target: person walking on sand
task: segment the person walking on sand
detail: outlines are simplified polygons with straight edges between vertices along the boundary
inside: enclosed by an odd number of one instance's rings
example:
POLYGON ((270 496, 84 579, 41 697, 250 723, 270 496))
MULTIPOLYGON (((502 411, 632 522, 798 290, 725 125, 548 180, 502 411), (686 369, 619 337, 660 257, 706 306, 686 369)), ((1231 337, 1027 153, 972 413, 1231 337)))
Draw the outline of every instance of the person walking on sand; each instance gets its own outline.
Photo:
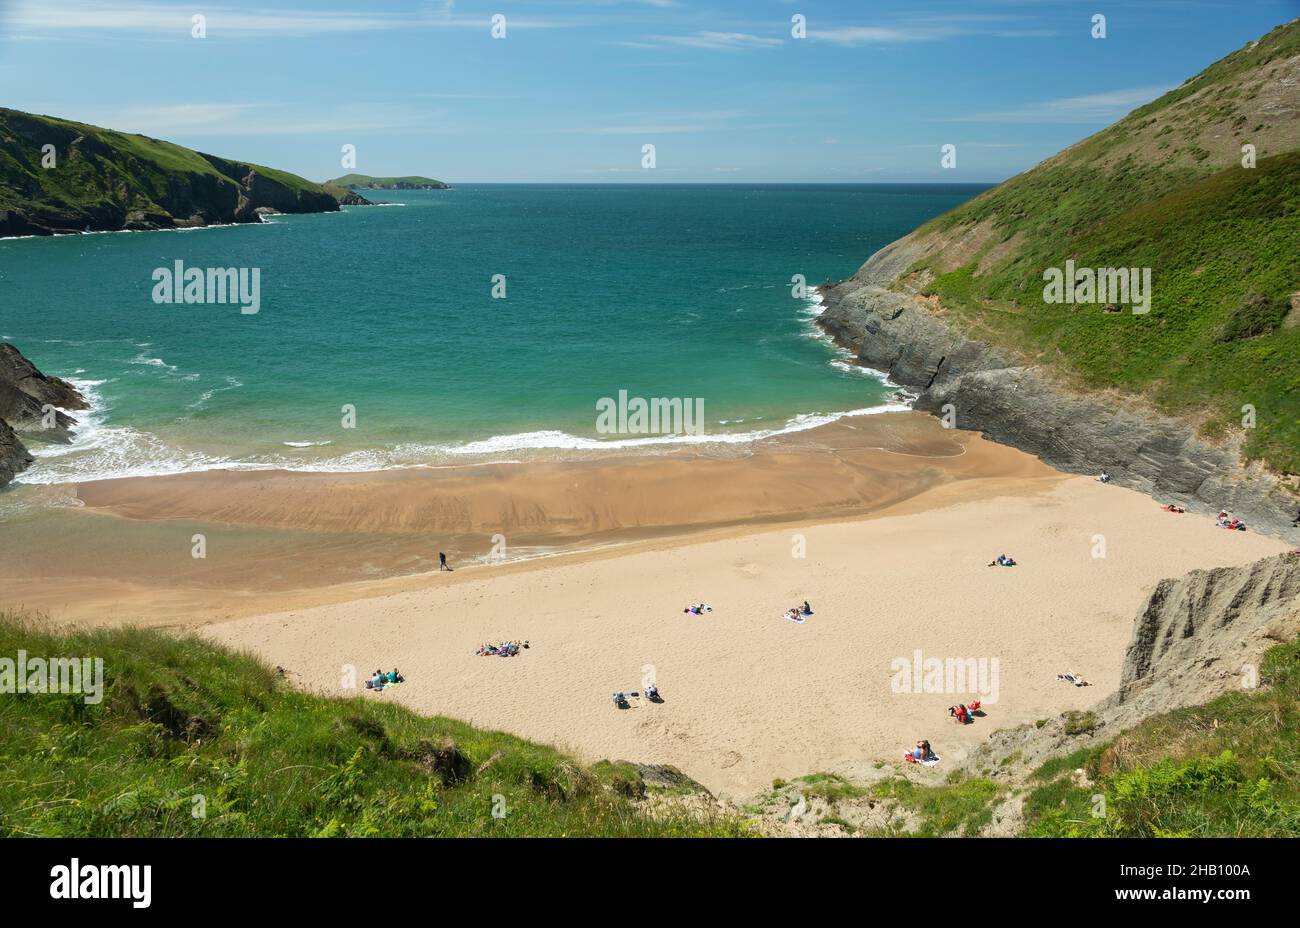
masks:
POLYGON ((447 558, 444 552, 439 552, 440 567, 440 571, 452 571, 452 568, 449 567, 447 563, 447 558))

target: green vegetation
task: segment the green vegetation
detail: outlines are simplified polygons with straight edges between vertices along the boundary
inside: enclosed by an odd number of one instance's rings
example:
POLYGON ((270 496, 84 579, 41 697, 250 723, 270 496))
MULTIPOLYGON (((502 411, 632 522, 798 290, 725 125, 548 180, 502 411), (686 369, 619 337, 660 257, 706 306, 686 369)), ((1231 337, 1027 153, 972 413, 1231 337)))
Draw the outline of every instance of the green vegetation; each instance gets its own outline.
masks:
POLYGON ((368 189, 410 189, 427 188, 442 189, 448 187, 444 182, 423 176, 379 177, 353 173, 324 182, 328 185, 332 185, 345 189, 355 188, 368 189))
POLYGON ((281 210, 310 211, 326 208, 336 200, 320 185, 283 171, 206 155, 169 142, 56 118, 0 108, 0 212, 23 217, 23 228, 79 231, 88 224, 94 228, 120 228, 124 222, 149 223, 202 216, 207 222, 232 221, 237 217, 244 180, 254 170, 262 181, 257 195, 281 210))
POLYGON ((955 771, 944 785, 926 786, 901 777, 890 779, 876 785, 873 792, 876 797, 897 800, 900 805, 917 813, 921 819, 915 831, 907 834, 919 837, 940 837, 954 834, 969 836, 975 835, 991 821, 993 808, 1002 791, 997 784, 987 778, 968 778, 955 771))
POLYGON ((1025 799, 1027 834, 1037 836, 1257 836, 1293 836, 1300 832, 1300 645, 1299 641, 1271 648, 1259 669, 1262 687, 1226 694, 1203 706, 1179 710, 1152 718, 1110 743, 1047 762, 1034 773, 1035 785, 1025 799))
POLYGON ((808 799, 820 798, 829 802, 868 795, 872 792, 867 788, 852 783, 844 777, 837 774, 819 773, 798 778, 795 782, 799 787, 799 791, 808 799))
POLYGON ((1294 151, 1295 124, 1258 126, 1248 135, 1236 106, 1275 84, 1274 63, 1300 52, 1300 23, 1279 28, 1105 130, 926 225, 918 233, 942 235, 951 244, 915 266, 935 275, 929 287, 961 330, 1058 368, 1087 388, 1117 388, 1145 397, 1167 412, 1198 423, 1210 437, 1240 429, 1245 404, 1255 407, 1256 427, 1242 432, 1245 453, 1283 472, 1300 472, 1300 309, 1296 308, 1300 293, 1300 151, 1294 151), (1043 302, 1044 270, 1063 267, 1069 258, 1079 267, 1152 268, 1150 314, 1132 314, 1127 307, 1043 302), (1260 143, 1257 167, 1242 168, 1240 148, 1244 142, 1260 143), (974 244, 976 252, 954 257, 953 248, 974 244), (1156 141, 1181 136, 1176 150, 1156 141))
POLYGON ((708 806, 648 790, 636 767, 625 763, 580 764, 553 749, 444 718, 424 718, 374 695, 330 699, 293 690, 276 672, 249 656, 234 653, 194 637, 174 637, 154 630, 52 632, 12 616, 0 616, 0 655, 103 657, 105 686, 102 703, 89 705, 77 694, 0 694, 0 836, 738 836, 747 833, 739 819, 718 814, 708 806), (204 816, 195 818, 196 796, 203 796, 204 816))

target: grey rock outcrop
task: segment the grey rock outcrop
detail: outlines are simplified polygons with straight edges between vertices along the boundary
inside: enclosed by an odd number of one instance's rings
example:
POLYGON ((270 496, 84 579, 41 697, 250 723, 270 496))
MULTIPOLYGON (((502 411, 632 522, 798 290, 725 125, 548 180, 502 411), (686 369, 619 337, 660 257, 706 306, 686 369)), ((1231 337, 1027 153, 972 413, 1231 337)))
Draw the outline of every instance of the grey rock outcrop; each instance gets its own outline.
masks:
POLYGON ((0 488, 33 463, 33 458, 15 431, 19 429, 36 433, 45 441, 67 441, 76 420, 62 410, 79 410, 88 408, 88 402, 73 385, 62 379, 43 374, 12 344, 0 342, 0 488))
POLYGON ((1300 555, 1290 554, 1260 560, 1244 566, 1192 571, 1183 577, 1161 580, 1139 613, 1126 653, 1119 691, 1102 703, 1102 710, 1123 707, 1130 710, 1144 706, 1154 711, 1203 702, 1235 686, 1251 685, 1251 672, 1263 651, 1272 644, 1292 640, 1300 631, 1300 555))
POLYGON ((889 373, 891 380, 916 394, 915 408, 936 413, 950 406, 957 428, 976 430, 995 441, 1017 447, 1068 473, 1095 474, 1105 469, 1115 482, 1196 511, 1213 512, 1226 507, 1254 529, 1300 541, 1300 532, 1293 524, 1300 502, 1278 477, 1259 465, 1243 466, 1234 448, 1212 444, 1198 436, 1192 426, 1145 407, 1131 396, 1080 392, 1061 383, 1052 373, 1000 348, 958 335, 933 305, 908 287, 902 276, 931 246, 910 235, 880 250, 850 279, 819 288, 826 307, 818 322, 839 344, 854 353, 859 364, 889 373))
POLYGON ((21 441, 7 423, 0 419, 0 487, 6 485, 16 476, 28 467, 34 460, 21 441))

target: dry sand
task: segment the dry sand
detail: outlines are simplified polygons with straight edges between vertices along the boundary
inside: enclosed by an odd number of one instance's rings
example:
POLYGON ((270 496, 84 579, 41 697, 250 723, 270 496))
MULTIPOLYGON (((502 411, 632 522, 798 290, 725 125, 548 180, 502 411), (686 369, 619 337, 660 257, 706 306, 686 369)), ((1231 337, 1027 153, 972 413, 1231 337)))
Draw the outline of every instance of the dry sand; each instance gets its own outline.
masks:
POLYGON ((1056 473, 1032 457, 914 413, 860 417, 759 444, 670 454, 356 474, 217 472, 42 489, 9 499, 38 504, 8 519, 0 538, 0 606, 45 610, 56 620, 101 624, 128 622, 192 628, 285 666, 299 684, 338 695, 346 664, 362 679, 377 667, 399 667, 409 680, 391 692, 365 695, 551 743, 583 756, 674 764, 715 791, 741 798, 781 778, 890 759, 924 736, 943 757, 936 779, 990 731, 1091 704, 1115 688, 1136 611, 1156 581, 1197 568, 1243 563, 1285 549, 1270 538, 1218 529, 1204 516, 1168 514, 1140 493, 1056 473), (963 729, 948 718, 945 709, 971 692, 899 693, 890 686, 894 659, 910 660, 918 649, 928 658, 997 660, 996 699, 984 698, 988 716, 963 729), (440 548, 459 566, 485 557, 497 532, 506 535, 509 560, 442 573, 431 570, 440 548), (618 711, 610 698, 615 690, 641 690, 652 673, 666 701, 618 711), (527 638, 532 645, 517 658, 477 657, 480 643, 527 638), (817 613, 802 626, 784 619, 783 611, 808 599, 817 613), (1066 669, 1085 673, 1095 685, 1080 689, 1054 681, 1066 669), (195 532, 207 536, 207 558, 190 557, 195 532), (985 566, 1000 552, 1021 562, 1012 569, 985 566), (688 602, 714 606, 705 617, 682 614, 688 602))
POLYGON ((445 577, 446 586, 212 625, 207 633, 283 665, 310 689, 337 695, 346 664, 363 677, 377 667, 399 667, 409 681, 392 691, 367 695, 569 748, 581 756, 674 764, 716 792, 740 797, 772 782, 868 758, 898 760, 905 747, 926 736, 950 766, 991 730, 1086 706, 1115 688, 1135 612, 1156 580, 1198 567, 1245 563, 1286 547, 1262 536, 1224 531, 1202 516, 1165 514, 1145 495, 1084 479, 1046 476, 946 484, 911 501, 905 514, 755 533, 606 557, 556 558, 502 574, 489 567, 445 577), (919 650, 927 657, 998 659, 997 702, 985 699, 988 716, 963 729, 944 710, 966 694, 892 692, 891 661, 919 650), (640 690, 652 672, 666 701, 618 711, 610 698, 614 690, 640 690), (477 657, 478 644, 510 638, 530 640, 531 647, 515 658, 477 657), (800 626, 781 617, 785 607, 810 599, 816 614, 800 626), (1053 679, 1068 668, 1085 674, 1096 686, 1078 689, 1053 679), (706 617, 683 614, 684 605, 703 600, 715 607, 706 617), (985 566, 1002 551, 1021 562, 1015 569, 985 566), (806 558, 795 557, 798 534, 806 539, 806 558), (1104 536, 1105 558, 1094 557, 1099 535, 1104 536))

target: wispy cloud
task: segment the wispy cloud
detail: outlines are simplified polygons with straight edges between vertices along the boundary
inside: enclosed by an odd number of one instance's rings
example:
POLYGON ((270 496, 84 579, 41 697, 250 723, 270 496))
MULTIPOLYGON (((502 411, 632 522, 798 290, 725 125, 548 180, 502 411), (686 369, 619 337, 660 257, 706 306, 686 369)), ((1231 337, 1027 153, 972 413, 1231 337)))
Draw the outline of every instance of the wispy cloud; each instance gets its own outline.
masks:
POLYGON ((23 106, 27 110, 133 133, 165 138, 329 133, 333 134, 390 129, 428 127, 440 114, 416 113, 403 107, 381 104, 361 106, 340 105, 304 113, 300 108, 257 102, 220 102, 196 104, 152 104, 82 105, 36 104, 23 106))
POLYGON ((1169 86, 1147 86, 1032 103, 1006 110, 974 113, 953 117, 951 121, 960 122, 1014 123, 1076 123, 1083 124, 1114 121, 1138 107, 1155 99, 1173 88, 1169 86))
POLYGON ((698 31, 690 34, 674 35, 654 35, 644 36, 641 43, 621 43, 643 47, 656 47, 671 46, 710 50, 736 51, 740 50, 778 47, 783 44, 781 39, 758 36, 750 33, 714 31, 698 31))
MULTIPOLYGON (((357 11, 296 10, 272 12, 254 7, 174 5, 137 2, 88 2, 84 0, 64 0, 58 3, 35 2, 21 3, 11 10, 0 9, 0 26, 33 34, 78 31, 98 32, 171 33, 187 37, 192 27, 192 16, 203 14, 209 37, 225 34, 249 36, 305 36, 335 33, 350 33, 448 27, 489 29, 491 14, 472 15, 455 13, 450 2, 441 10, 417 16, 357 11)), ((508 29, 553 28, 583 24, 577 20, 507 17, 508 29)))
POLYGON ((1021 17, 997 15, 961 14, 938 17, 907 17, 884 23, 867 25, 849 24, 823 26, 814 22, 808 32, 809 39, 845 46, 857 46, 875 44, 901 44, 939 41, 954 38, 979 35, 1006 38, 1030 38, 1055 36, 1057 31, 1031 26, 1032 20, 1021 17))

